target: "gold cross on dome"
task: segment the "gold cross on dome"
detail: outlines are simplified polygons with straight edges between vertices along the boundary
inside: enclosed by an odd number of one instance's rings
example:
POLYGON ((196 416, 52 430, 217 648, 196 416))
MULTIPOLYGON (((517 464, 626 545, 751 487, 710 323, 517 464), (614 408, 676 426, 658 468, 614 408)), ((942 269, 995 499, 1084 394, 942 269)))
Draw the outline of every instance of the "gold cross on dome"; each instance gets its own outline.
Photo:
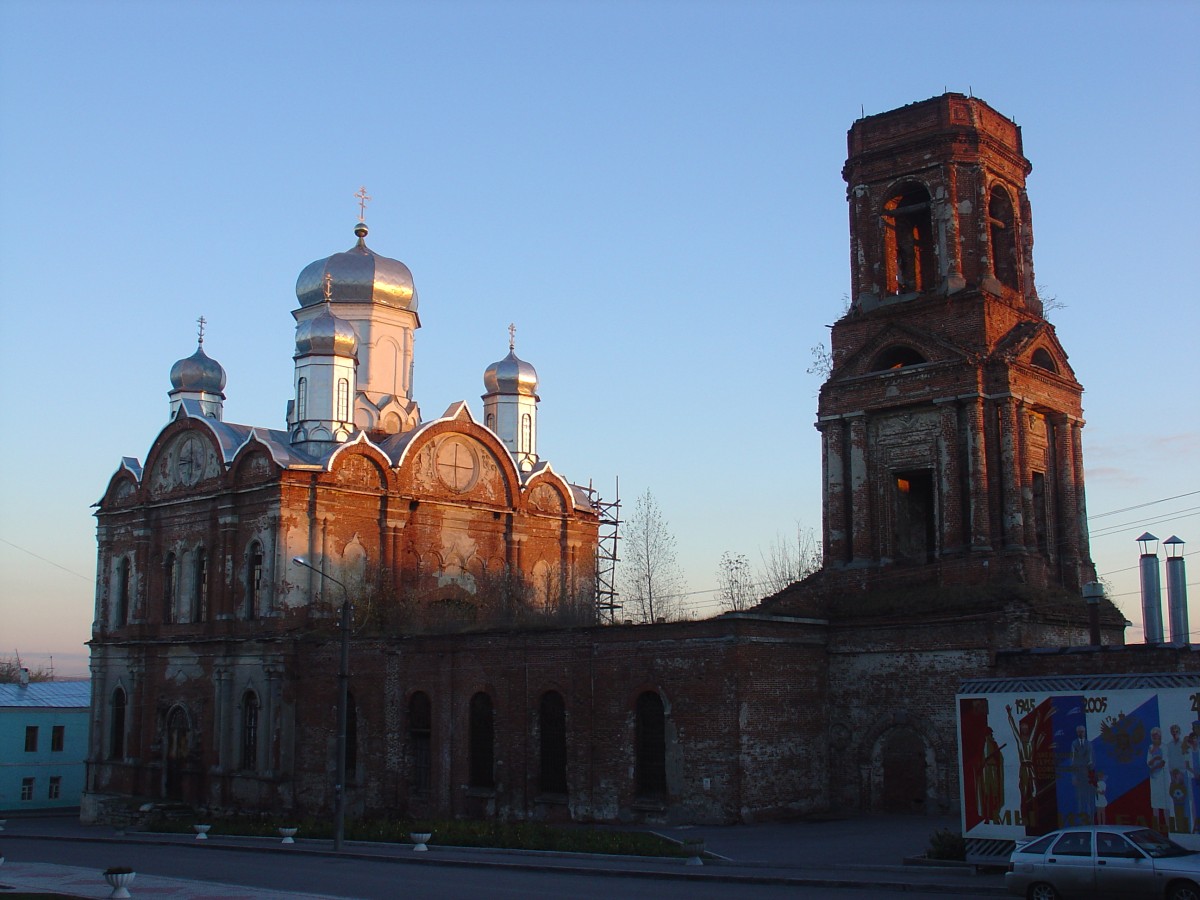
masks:
POLYGON ((365 221, 365 209, 367 204, 372 198, 368 195, 364 186, 360 186, 359 191, 355 193, 354 197, 358 198, 360 208, 359 221, 361 222, 365 221))
POLYGON ((202 315, 197 319, 199 344, 203 344, 206 321, 205 317, 202 315))
POLYGON ((515 324, 511 323, 508 327, 509 334, 510 340, 510 351, 514 351, 515 341, 515 333, 516 329, 515 324))
POLYGON ((332 284, 331 286, 332 278, 331 273, 326 272, 324 276, 324 298, 327 303, 331 302, 332 294, 332 284))

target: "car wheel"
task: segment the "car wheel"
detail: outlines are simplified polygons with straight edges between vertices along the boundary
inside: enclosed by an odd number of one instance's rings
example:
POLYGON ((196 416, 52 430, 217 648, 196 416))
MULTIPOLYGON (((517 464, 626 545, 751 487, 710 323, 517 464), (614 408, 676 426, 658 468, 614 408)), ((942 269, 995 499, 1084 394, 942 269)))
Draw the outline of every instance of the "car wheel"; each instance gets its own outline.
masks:
POLYGON ((1171 884, 1167 892, 1167 896, 1168 900, 1200 900, 1200 888, 1195 883, 1183 881, 1171 884))
POLYGON ((1047 883, 1042 882, 1031 885, 1028 889, 1027 894, 1027 900, 1058 900, 1059 894, 1053 886, 1047 883))

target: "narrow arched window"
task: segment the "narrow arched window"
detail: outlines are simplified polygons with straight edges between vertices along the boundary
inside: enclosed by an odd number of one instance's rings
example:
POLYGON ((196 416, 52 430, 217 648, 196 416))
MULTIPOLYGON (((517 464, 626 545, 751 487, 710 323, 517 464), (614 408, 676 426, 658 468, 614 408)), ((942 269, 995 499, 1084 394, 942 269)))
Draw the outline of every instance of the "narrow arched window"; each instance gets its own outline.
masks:
POLYGON ((110 706, 109 739, 109 758, 116 760, 124 758, 125 754, 125 734, 126 694, 122 687, 117 687, 113 692, 110 706))
POLYGON ((494 432, 496 427, 496 422, 495 415, 489 413, 486 417, 486 427, 494 432))
POLYGON ((471 698, 469 710, 469 783, 472 788, 494 788, 494 716, 492 700, 487 693, 479 692, 471 698))
POLYGON ((253 770, 257 769, 258 749, 259 703, 256 695, 251 691, 247 691, 243 694, 242 703, 242 717, 241 768, 245 770, 253 770))
POLYGON ((930 196, 924 185, 908 184, 899 189, 885 205, 882 216, 884 227, 887 291, 892 294, 931 291, 935 285, 936 260, 932 225, 930 196))
POLYGON ((339 379, 337 385, 337 408, 336 417, 338 421, 345 422, 349 420, 349 384, 348 379, 339 379))
POLYGON ((989 231, 992 250, 994 275, 1002 285, 1015 290, 1019 288, 1018 271, 1018 254, 1013 204, 1007 191, 998 185, 992 188, 989 196, 988 213, 989 231))
POLYGON ((425 693, 417 692, 411 697, 409 705, 409 734, 412 762, 410 784, 412 792, 415 796, 428 796, 431 784, 431 706, 429 697, 425 693))
POLYGON ((540 758, 539 789, 542 793, 567 794, 567 741, 565 704, 562 695, 555 691, 549 691, 542 696, 539 706, 540 758))
POLYGON ((523 452, 532 452, 532 416, 527 413, 522 415, 521 424, 521 445, 518 449, 523 452))
POLYGON ((168 553, 164 560, 163 567, 163 609, 162 622, 171 623, 175 617, 176 587, 176 557, 174 553, 168 553))
POLYGON ((358 743, 357 708, 353 692, 347 692, 345 761, 347 778, 350 782, 356 780, 356 776, 358 761, 358 743))
POLYGON ((204 620, 207 603, 208 579, 208 567, 206 549, 201 547, 196 550, 194 568, 194 582, 192 616, 192 623, 198 623, 204 620))
POLYGON ((130 565, 128 557, 121 557, 118 561, 116 567, 116 596, 115 623, 117 626, 127 624, 129 617, 130 585, 130 565))
POLYGON ((651 799, 665 799, 667 792, 665 748, 665 716, 663 703, 658 694, 648 690, 639 696, 636 706, 636 766, 636 792, 639 797, 651 799))
POLYGON ((256 541, 251 543, 248 558, 245 619, 251 620, 257 617, 263 585, 263 571, 264 557, 261 544, 256 541))
POLYGON ((302 377, 297 380, 297 393, 296 418, 298 422, 306 419, 307 415, 307 379, 302 377))

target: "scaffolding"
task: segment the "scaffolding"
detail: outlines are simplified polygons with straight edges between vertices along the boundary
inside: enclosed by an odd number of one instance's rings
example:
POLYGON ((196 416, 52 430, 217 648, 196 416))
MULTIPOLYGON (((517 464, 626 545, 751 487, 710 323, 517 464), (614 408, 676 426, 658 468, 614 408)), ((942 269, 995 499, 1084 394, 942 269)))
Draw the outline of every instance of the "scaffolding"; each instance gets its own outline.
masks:
POLYGON ((617 613, 621 606, 616 585, 616 565, 619 560, 618 549, 620 517, 619 478, 615 481, 614 500, 606 501, 601 497, 590 482, 587 491, 589 499, 599 518, 599 527, 595 570, 596 574, 594 602, 597 621, 602 624, 616 624, 617 613))

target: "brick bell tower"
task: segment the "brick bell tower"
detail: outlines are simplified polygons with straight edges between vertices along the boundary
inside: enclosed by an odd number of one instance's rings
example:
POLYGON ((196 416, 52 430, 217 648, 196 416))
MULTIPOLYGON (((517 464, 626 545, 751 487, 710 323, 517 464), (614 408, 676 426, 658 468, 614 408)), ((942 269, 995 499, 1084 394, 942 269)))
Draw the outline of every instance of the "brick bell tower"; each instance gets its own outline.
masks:
POLYGON ((1032 166, 1024 156, 1020 128, 979 99, 952 93, 856 121, 848 133, 848 159, 843 171, 850 209, 852 296, 849 311, 832 327, 832 370, 820 393, 817 427, 822 435, 824 572, 862 586, 932 580, 950 584, 1007 581, 1074 592, 1096 577, 1088 548, 1080 435, 1082 390, 1037 296, 1033 274, 1031 213, 1024 182, 1032 166))

